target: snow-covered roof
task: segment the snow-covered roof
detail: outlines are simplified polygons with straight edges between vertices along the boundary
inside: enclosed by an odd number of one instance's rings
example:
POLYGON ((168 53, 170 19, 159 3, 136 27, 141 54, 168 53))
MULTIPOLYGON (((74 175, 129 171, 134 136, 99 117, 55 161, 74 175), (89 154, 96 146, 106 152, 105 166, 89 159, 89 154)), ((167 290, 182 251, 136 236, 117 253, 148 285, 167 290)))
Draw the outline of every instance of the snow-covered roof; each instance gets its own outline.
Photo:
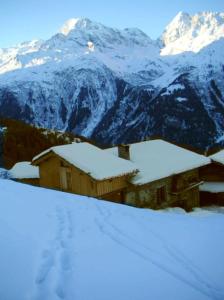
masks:
POLYGON ((22 161, 24 162, 19 162, 14 165, 10 170, 9 173, 11 178, 18 179, 30 179, 39 178, 39 167, 31 165, 31 163, 27 161, 22 161))
POLYGON ((218 193, 224 193, 224 182, 204 182, 199 188, 199 190, 203 192, 218 193))
POLYGON ((210 158, 215 162, 219 163, 224 165, 224 150, 222 150, 208 157, 210 158))
MULTIPOLYGON (((210 163, 210 159, 204 156, 182 148, 175 145, 162 140, 151 140, 130 145, 130 159, 136 166, 139 170, 139 173, 132 179, 132 183, 136 185, 140 185, 155 181, 172 175, 177 174, 196 168, 206 165, 210 163)), ((117 147, 114 148, 106 149, 105 152, 112 153, 118 155, 117 147)))
POLYGON ((50 152, 53 152, 64 159, 71 164, 88 174, 93 178, 97 180, 102 180, 110 178, 118 177, 129 174, 137 172, 136 166, 131 162, 117 157, 106 152, 99 148, 88 143, 84 142, 85 143, 74 143, 66 145, 52 147, 41 153, 37 156, 33 158, 33 162, 37 160, 50 152))

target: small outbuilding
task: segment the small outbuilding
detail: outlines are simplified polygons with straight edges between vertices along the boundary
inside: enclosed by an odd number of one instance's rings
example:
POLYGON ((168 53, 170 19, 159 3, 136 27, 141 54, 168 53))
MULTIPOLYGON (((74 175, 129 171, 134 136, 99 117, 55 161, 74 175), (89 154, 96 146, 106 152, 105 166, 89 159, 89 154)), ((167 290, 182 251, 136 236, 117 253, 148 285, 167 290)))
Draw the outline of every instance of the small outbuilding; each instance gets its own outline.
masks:
POLYGON ((36 166, 31 165, 31 162, 27 161, 24 161, 16 163, 8 172, 10 178, 14 180, 29 184, 35 185, 39 186, 39 178, 40 180, 39 172, 39 168, 36 166))

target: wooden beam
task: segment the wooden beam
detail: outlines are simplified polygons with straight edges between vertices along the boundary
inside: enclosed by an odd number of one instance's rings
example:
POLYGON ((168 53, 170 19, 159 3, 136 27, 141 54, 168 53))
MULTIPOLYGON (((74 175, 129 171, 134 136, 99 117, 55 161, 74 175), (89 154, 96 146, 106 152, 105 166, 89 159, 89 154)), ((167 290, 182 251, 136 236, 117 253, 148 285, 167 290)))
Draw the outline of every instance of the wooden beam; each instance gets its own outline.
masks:
POLYGON ((204 181, 200 181, 200 182, 195 183, 189 186, 188 187, 181 190, 177 192, 172 192, 169 194, 174 195, 178 195, 194 188, 204 183, 204 181))

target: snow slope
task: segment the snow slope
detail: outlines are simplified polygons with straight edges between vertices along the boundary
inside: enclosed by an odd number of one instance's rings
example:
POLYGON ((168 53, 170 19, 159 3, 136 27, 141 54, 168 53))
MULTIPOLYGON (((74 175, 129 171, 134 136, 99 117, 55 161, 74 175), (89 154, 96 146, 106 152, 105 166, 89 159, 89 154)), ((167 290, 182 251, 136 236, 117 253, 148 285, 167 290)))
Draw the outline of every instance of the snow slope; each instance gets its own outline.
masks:
POLYGON ((171 212, 144 210, 45 189, 37 188, 5 180, 0 180, 1 199, 0 204, 0 281, 0 299, 9 300, 58 300, 62 299, 73 300, 106 300, 143 300, 148 299, 171 300, 175 299, 192 300, 224 300, 224 288, 223 284, 224 270, 223 256, 224 248, 223 236, 224 232, 224 217, 222 213, 211 211, 199 210, 188 215, 181 210, 175 210, 171 212))

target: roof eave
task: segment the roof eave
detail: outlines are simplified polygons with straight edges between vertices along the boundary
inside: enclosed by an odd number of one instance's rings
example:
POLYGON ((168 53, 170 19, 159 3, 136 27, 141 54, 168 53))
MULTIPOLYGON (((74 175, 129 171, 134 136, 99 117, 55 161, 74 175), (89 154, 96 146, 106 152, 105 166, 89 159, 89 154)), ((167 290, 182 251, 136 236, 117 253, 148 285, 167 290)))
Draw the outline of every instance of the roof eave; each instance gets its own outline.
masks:
POLYGON ((43 155, 37 156, 35 157, 37 158, 34 157, 31 162, 31 165, 36 166, 38 166, 39 165, 41 161, 45 160, 47 155, 55 154, 53 150, 49 150, 48 152, 43 153, 43 155))
POLYGON ((181 174, 187 172, 191 171, 195 169, 198 169, 202 167, 210 164, 212 162, 207 162, 202 164, 201 164, 197 166, 184 170, 186 171, 175 172, 169 175, 156 178, 149 181, 143 182, 137 182, 135 183, 131 182, 129 183, 133 185, 134 186, 142 186, 147 185, 156 181, 162 180, 173 176, 181 174))
POLYGON ((109 177, 101 178, 103 179, 96 178, 91 175, 91 173, 88 173, 89 176, 95 180, 100 181, 110 180, 113 179, 123 177, 128 177, 128 176, 132 177, 136 175, 139 171, 137 168, 136 170, 129 172, 113 176, 109 177))

